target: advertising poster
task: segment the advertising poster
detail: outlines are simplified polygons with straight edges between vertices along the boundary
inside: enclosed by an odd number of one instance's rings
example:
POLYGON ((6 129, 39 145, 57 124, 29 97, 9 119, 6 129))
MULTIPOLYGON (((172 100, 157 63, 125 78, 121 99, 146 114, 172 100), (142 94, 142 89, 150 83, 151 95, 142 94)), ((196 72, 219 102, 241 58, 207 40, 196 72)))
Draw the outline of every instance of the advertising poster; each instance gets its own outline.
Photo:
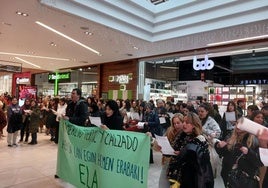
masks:
POLYGON ((35 99, 36 101, 37 97, 37 86, 32 86, 18 85, 19 95, 19 104, 21 107, 24 103, 25 99, 35 99))

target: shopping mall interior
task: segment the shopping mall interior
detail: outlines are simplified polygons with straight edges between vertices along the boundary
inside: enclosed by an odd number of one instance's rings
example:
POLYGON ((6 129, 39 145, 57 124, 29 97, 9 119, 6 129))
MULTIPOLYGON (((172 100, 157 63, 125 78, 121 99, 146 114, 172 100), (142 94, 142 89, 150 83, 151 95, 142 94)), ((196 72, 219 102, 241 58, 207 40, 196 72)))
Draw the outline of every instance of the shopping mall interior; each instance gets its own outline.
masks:
MULTIPOLYGON (((38 0, 0 0, 0 93, 7 93, 17 96, 22 105, 28 94, 32 97, 55 96, 69 96, 73 88, 81 88, 84 97, 92 96, 99 99, 140 99, 148 101, 152 99, 170 100, 175 103, 179 101, 184 102, 205 99, 209 102, 222 106, 226 106, 229 100, 243 99, 249 105, 268 101, 268 0, 247 1, 237 0, 214 1, 176 0, 38 0)), ((27 183, 17 184, 21 179, 11 182, 7 182, 6 187, 28 187, 27 183)), ((16 166, 10 164, 0 170, 0 177, 7 177, 2 171, 12 167, 14 175, 16 166)), ((5 147, 6 156, 0 158, 2 165, 9 155, 5 147)), ((51 178, 53 172, 48 172, 44 175, 51 178)), ((68 186, 56 183, 59 188, 68 186)))
MULTIPOLYGON (((225 86, 244 87, 249 86, 254 87, 254 100, 267 100, 267 79, 266 75, 268 67, 267 58, 268 42, 267 29, 267 1, 233 1, 215 2, 211 1, 199 2, 190 0, 179 2, 175 0, 159 1, 140 0, 136 1, 84 1, 30 0, 26 2, 2 0, 1 5, 0 56, 2 70, 0 79, 4 82, 0 87, 0 93, 8 92, 18 96, 19 86, 35 86, 37 95, 67 95, 72 87, 82 87, 84 96, 94 95, 98 98, 115 98, 119 96, 110 94, 116 91, 126 93, 123 98, 129 97, 133 99, 168 98, 173 98, 177 101, 191 100, 201 97, 209 99, 209 87, 221 87, 225 86), (57 72, 71 74, 67 79, 61 79, 58 84, 58 90, 55 91, 54 80, 48 80, 49 75, 57 72), (123 75, 132 75, 126 83, 107 81, 113 77, 117 78, 123 75), (204 63, 202 69, 195 70, 196 63, 203 62, 213 62, 213 68, 206 69, 204 63), (203 90, 198 94, 189 89, 201 85, 203 90), (14 78, 26 81, 15 83, 14 78), (29 79, 22 79, 28 76, 22 73, 30 73, 29 79), (150 85, 149 93, 143 88, 150 85), (153 82, 161 85, 158 89, 153 82)), ((221 105, 223 101, 215 101, 221 105)))

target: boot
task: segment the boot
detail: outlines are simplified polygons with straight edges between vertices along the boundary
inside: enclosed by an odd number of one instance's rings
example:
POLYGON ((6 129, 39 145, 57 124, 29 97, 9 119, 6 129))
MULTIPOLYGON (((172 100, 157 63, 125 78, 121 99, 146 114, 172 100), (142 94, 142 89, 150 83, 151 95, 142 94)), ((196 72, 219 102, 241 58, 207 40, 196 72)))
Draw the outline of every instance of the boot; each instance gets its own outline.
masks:
POLYGON ((30 133, 26 132, 25 142, 28 142, 29 134, 30 133))
POLYGON ((32 139, 30 143, 27 144, 33 145, 37 144, 37 133, 32 133, 32 139))

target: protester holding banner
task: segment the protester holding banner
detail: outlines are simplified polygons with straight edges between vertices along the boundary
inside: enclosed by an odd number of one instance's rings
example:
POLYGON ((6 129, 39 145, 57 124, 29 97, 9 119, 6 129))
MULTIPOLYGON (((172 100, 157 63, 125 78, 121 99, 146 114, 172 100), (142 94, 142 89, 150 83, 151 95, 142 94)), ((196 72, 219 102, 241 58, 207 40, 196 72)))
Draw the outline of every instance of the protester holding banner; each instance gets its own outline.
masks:
MULTIPOLYGON (((171 120, 171 125, 167 130, 165 136, 167 136, 168 139, 171 145, 171 147, 174 143, 176 137, 182 132, 183 126, 184 117, 182 114, 178 113, 176 115, 175 113, 171 120)), ((163 155, 162 158, 162 168, 159 180, 159 188, 169 188, 170 186, 170 184, 167 177, 167 174, 166 174, 169 163, 171 156, 172 155, 163 155)))
POLYGON ((81 98, 82 92, 80 89, 76 88, 72 90, 71 97, 71 101, 68 105, 66 109, 66 115, 62 117, 64 118, 62 119, 68 120, 72 123, 76 125, 83 126, 85 126, 86 121, 88 117, 88 107, 85 100, 81 98))
POLYGON ((184 117, 183 130, 179 137, 175 140, 173 148, 174 148, 176 155, 171 158, 168 169, 168 177, 170 182, 179 185, 184 188, 199 188, 197 187, 214 188, 214 181, 210 159, 208 147, 208 143, 205 138, 202 134, 202 125, 200 120, 197 114, 190 112, 184 117))
POLYGON ((102 124, 101 128, 106 129, 119 130, 123 130, 123 119, 119 111, 119 108, 117 102, 113 100, 108 100, 105 106, 105 112, 102 117, 102 124))

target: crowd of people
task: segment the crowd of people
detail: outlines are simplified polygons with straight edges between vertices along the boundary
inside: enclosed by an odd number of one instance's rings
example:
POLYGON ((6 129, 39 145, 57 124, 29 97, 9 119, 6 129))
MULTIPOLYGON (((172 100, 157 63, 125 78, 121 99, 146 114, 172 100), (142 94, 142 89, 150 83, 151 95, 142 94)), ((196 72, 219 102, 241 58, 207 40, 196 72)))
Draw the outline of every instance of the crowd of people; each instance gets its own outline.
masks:
MULTIPOLYGON (((268 187, 268 176, 260 159, 259 150, 260 147, 267 148, 268 139, 266 130, 260 135, 254 135, 237 128, 237 120, 242 116, 264 126, 268 126, 268 105, 264 103, 261 108, 255 105, 249 105, 246 110, 246 115, 243 106, 243 101, 229 101, 225 113, 220 115, 217 105, 199 101, 185 103, 181 102, 175 104, 160 99, 156 101, 128 100, 103 100, 92 97, 84 98, 80 89, 74 89, 71 94, 71 98, 56 98, 47 97, 38 100, 26 99, 24 105, 20 107, 18 101, 15 97, 11 98, 9 104, 5 101, 0 99, 0 124, 1 132, 7 124, 7 139, 8 147, 17 146, 17 138, 20 131, 20 137, 19 141, 33 145, 38 143, 37 133, 46 127, 46 133, 50 135, 51 140, 58 144, 59 132, 59 123, 60 119, 65 119, 76 125, 88 127, 97 126, 90 122, 90 117, 99 117, 101 120, 101 129, 109 129, 140 132, 146 133, 153 138, 157 135, 160 136, 166 136, 174 150, 174 154, 171 155, 163 154, 162 165, 162 171, 159 180, 159 188, 163 188, 171 186, 185 188, 210 188, 214 187, 214 178, 220 173, 225 186, 230 188, 239 187, 255 188, 264 187, 268 187), (230 119, 230 113, 233 113, 233 119, 230 119), (30 135, 32 140, 28 143, 30 135), (233 177, 239 177, 235 181, 233 177), (237 180, 243 178, 243 182, 237 180)), ((153 151, 151 148, 149 162, 153 164, 153 151)), ((158 148, 161 152, 161 147, 155 143, 151 143, 158 146, 153 148, 158 148)))

